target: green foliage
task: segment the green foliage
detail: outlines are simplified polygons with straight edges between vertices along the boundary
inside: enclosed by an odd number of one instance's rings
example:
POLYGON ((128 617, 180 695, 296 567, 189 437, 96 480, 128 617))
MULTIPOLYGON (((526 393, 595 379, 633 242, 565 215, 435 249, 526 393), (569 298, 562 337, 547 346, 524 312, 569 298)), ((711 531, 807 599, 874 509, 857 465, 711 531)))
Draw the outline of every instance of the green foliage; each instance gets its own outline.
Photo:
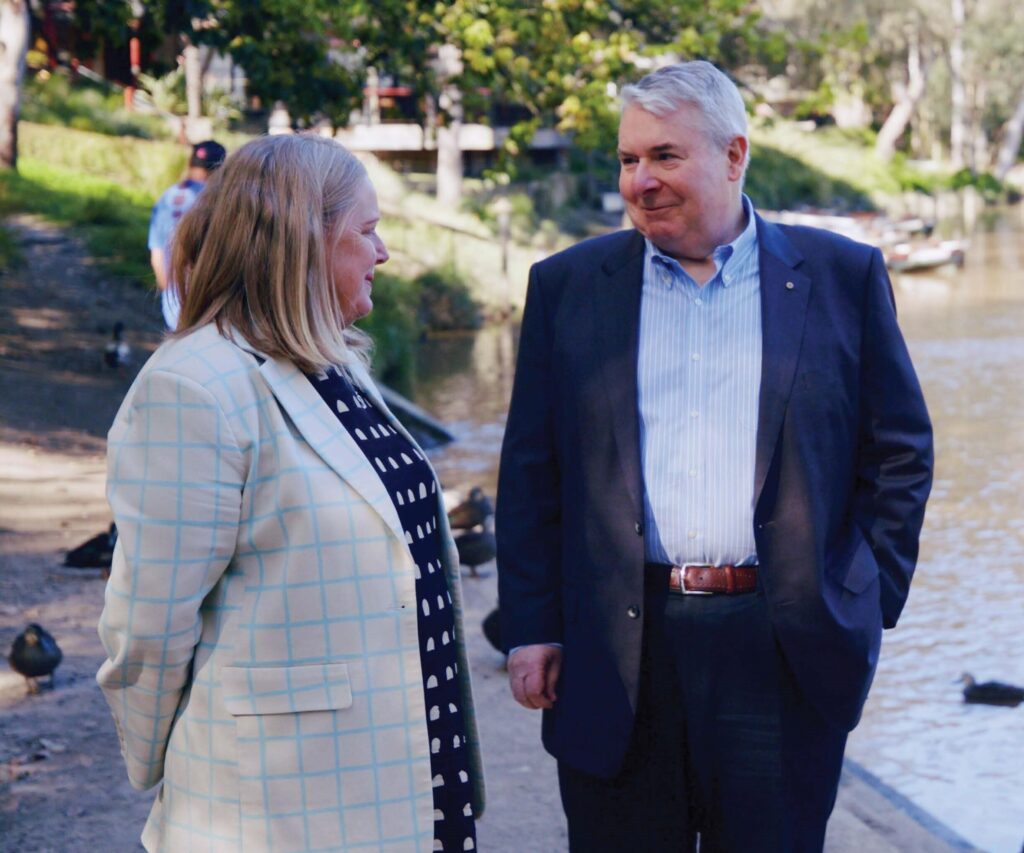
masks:
POLYGON ((16 268, 21 266, 24 260, 22 248, 18 241, 7 227, 0 226, 0 272, 16 268))
MULTIPOLYGON (((190 17, 181 20, 181 30, 196 42, 206 44, 228 53, 245 69, 249 94, 258 96, 268 105, 280 100, 285 102, 293 116, 305 119, 321 114, 336 124, 344 123, 353 107, 361 100, 362 83, 357 74, 358 55, 349 53, 353 4, 327 0, 263 0, 259 4, 246 0, 194 0, 190 17)), ((171 0, 150 0, 151 4, 171 6, 171 0)), ((377 31, 373 37, 387 43, 388 37, 377 31)))
POLYGON ((439 95, 446 82, 459 88, 467 113, 486 113, 495 104, 510 104, 526 110, 527 115, 514 123, 503 144, 500 172, 514 174, 535 130, 542 125, 572 134, 575 143, 585 148, 605 147, 616 132, 615 86, 636 77, 638 61, 645 55, 672 53, 683 58, 706 58, 739 65, 769 41, 775 56, 780 50, 779 39, 760 30, 757 10, 746 0, 623 0, 614 4, 584 0, 546 0, 542 3, 525 3, 514 0, 458 0, 442 3, 431 0, 367 0, 351 4, 349 34, 366 48, 365 62, 413 84, 419 93, 439 95), (434 64, 437 44, 456 47, 462 59, 449 78, 442 78, 434 64))
POLYGON ((147 193, 130 190, 104 179, 79 174, 21 156, 18 172, 0 173, 0 217, 16 212, 34 213, 55 222, 76 228, 83 236, 90 252, 109 274, 139 283, 152 282, 146 240, 149 214, 153 199, 147 193))
POLYGON ((483 320, 480 307, 473 298, 468 285, 454 269, 434 269, 417 276, 413 283, 418 292, 418 319, 421 329, 432 331, 474 330, 480 328, 483 320))
POLYGON ((81 78, 71 79, 63 72, 51 73, 46 71, 26 79, 21 114, 22 121, 65 126, 115 136, 126 136, 150 139, 165 139, 169 136, 166 124, 159 118, 126 111, 123 107, 123 94, 111 88, 104 88, 81 78))
POLYGON ((182 65, 161 76, 142 73, 138 74, 138 81, 141 87, 147 92, 156 108, 162 111, 178 115, 187 114, 188 110, 184 69, 182 65))
POLYGON ((758 146, 753 153, 746 178, 745 190, 757 208, 779 210, 809 207, 848 210, 872 209, 872 202, 865 193, 844 181, 833 178, 793 156, 771 147, 758 146))
POLYGON ((971 186, 990 199, 997 199, 1005 190, 1003 183, 990 173, 986 172, 977 173, 965 168, 958 171, 949 177, 948 186, 955 191, 971 186))
POLYGON ((375 276, 373 292, 373 311, 356 324, 372 337, 375 343, 374 370, 381 380, 401 391, 409 389, 415 377, 415 343, 428 332, 478 329, 482 323, 481 309, 470 294, 468 285, 451 269, 429 270, 411 281, 382 271, 375 276))
POLYGON ((122 187, 140 191, 147 196, 155 198, 169 186, 182 178, 187 162, 189 149, 178 144, 145 140, 131 137, 116 137, 61 127, 21 122, 19 126, 19 147, 21 155, 78 173, 107 179, 122 187))
POLYGON ((409 391, 415 378, 415 346, 420 334, 417 318, 417 288, 411 281, 382 272, 375 275, 373 293, 373 311, 356 324, 373 338, 375 346, 373 364, 376 375, 385 383, 404 393, 409 391))

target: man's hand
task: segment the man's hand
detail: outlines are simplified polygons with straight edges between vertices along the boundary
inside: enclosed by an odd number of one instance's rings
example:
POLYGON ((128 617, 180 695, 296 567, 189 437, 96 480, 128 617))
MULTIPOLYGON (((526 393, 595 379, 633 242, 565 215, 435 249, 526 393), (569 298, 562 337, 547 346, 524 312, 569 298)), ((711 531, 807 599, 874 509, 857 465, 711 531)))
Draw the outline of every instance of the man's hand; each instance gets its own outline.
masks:
POLYGON ((560 647, 541 644, 522 646, 510 655, 507 666, 511 691, 516 701, 527 709, 547 709, 552 707, 557 698, 555 689, 562 663, 562 651, 560 647))

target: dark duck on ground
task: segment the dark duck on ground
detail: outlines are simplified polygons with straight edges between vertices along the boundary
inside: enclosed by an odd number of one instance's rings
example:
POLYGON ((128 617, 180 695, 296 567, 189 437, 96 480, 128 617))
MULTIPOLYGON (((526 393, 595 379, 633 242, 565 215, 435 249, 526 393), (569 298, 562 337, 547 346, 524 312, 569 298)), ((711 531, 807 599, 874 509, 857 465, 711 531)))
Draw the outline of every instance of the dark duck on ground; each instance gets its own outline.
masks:
POLYGON ((123 340, 124 324, 118 320, 114 325, 111 338, 106 344, 103 355, 104 363, 111 368, 119 368, 127 366, 131 359, 131 353, 129 345, 123 340))
POLYGON ((504 653, 504 648, 501 641, 500 622, 500 610, 496 606, 484 619, 482 623, 482 631, 489 643, 498 651, 504 653))
POLYGON ((455 537, 455 543, 459 554, 460 564, 469 567, 471 577, 483 577, 477 567, 493 560, 496 552, 496 544, 493 529, 494 508, 492 502, 479 486, 471 488, 468 499, 455 507, 448 513, 449 524, 453 529, 467 531, 455 537))
POLYGON ((485 522, 482 530, 472 530, 455 537, 455 542, 459 556, 460 564, 469 567, 471 577, 485 577, 484 573, 479 572, 477 567, 488 563, 495 558, 496 550, 496 543, 491 516, 485 522))
POLYGON ((480 487, 471 488, 468 499, 455 507, 448 513, 450 527, 454 529, 466 530, 483 526, 487 518, 493 516, 494 512, 493 504, 480 487))
POLYGON ((111 565, 113 552, 117 537, 116 525, 112 522, 108 530, 100 533, 65 553, 64 565, 76 568, 94 568, 109 569, 111 565))
POLYGON ((963 691, 964 701, 973 704, 983 704, 1015 707, 1024 702, 1024 687, 1017 686, 994 681, 978 683, 971 674, 965 672, 959 680, 964 686, 963 691))
POLYGON ((8 659, 12 668, 26 678, 28 692, 36 694, 39 690, 38 679, 44 676, 49 676, 49 686, 53 688, 53 673, 61 661, 63 655, 53 636, 41 626, 32 622, 14 640, 8 659))

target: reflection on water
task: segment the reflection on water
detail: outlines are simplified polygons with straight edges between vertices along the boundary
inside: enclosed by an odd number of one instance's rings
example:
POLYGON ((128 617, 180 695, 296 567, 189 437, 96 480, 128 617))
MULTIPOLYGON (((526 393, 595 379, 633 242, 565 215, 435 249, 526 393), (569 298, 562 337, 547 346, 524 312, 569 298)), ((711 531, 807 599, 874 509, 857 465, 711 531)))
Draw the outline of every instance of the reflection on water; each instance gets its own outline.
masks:
POLYGON ((926 522, 919 568, 900 627, 887 634, 878 674, 861 724, 851 737, 849 753, 888 783, 985 850, 1019 852, 1024 838, 1024 710, 963 705, 955 679, 965 670, 980 678, 1024 683, 1024 475, 1024 395, 1020 378, 1024 360, 1024 255, 1021 226, 1003 222, 991 232, 974 235, 965 269, 898 278, 894 283, 901 322, 925 390, 936 433, 936 480, 926 522))
MULTIPOLYGON (((956 680, 965 669, 982 680, 995 679, 1024 684, 1024 396, 1021 379, 1024 360, 1024 229, 1014 212, 1014 219, 973 237, 965 268, 898 277, 894 283, 901 322, 924 387, 936 430, 937 471, 914 589, 898 628, 886 635, 880 667, 861 724, 851 737, 848 754, 940 820, 984 850, 1018 853, 1024 840, 1024 709, 963 705, 956 680)), ((430 454, 446 486, 464 489, 480 483, 492 494, 497 480, 497 461, 514 365, 515 336, 510 328, 490 328, 475 336, 440 339, 423 345, 416 401, 443 419, 460 441, 430 454)))

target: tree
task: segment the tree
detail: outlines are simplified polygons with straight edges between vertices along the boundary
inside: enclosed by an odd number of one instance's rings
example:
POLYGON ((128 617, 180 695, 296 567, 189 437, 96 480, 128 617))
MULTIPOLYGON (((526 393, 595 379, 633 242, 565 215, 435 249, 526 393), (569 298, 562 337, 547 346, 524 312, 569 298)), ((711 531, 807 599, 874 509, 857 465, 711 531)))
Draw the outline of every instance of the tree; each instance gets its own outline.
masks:
MULTIPOLYGON (((501 169, 510 173, 540 126, 551 126, 573 135, 574 143, 584 148, 609 145, 615 134, 614 100, 610 95, 623 80, 637 77, 639 65, 650 67, 654 55, 736 61, 749 56, 761 35, 755 30, 758 17, 747 0, 660 0, 601 2, 594 0, 456 0, 446 3, 423 0, 383 0, 356 4, 351 17, 354 35, 367 50, 367 62, 416 82, 424 103, 423 120, 436 104, 439 144, 453 141, 463 114, 486 113, 488 107, 504 102, 525 110, 528 116, 514 123, 503 143, 501 169), (458 52, 461 69, 455 74, 440 71, 431 61, 441 45, 458 52)), ((439 148, 439 161, 454 165, 457 159, 439 148)), ((448 184, 439 180, 439 192, 448 192, 448 184)))
POLYGON ((918 15, 913 15, 907 25, 907 78, 894 88, 895 104, 880 129, 876 139, 875 152, 884 160, 890 160, 895 152, 897 143, 910 123, 916 109, 925 93, 927 78, 926 73, 928 62, 922 55, 921 23, 918 15))
POLYGON ((30 35, 30 14, 27 0, 0 0, 0 168, 15 169, 17 164, 17 125, 20 112, 21 87, 30 35))

